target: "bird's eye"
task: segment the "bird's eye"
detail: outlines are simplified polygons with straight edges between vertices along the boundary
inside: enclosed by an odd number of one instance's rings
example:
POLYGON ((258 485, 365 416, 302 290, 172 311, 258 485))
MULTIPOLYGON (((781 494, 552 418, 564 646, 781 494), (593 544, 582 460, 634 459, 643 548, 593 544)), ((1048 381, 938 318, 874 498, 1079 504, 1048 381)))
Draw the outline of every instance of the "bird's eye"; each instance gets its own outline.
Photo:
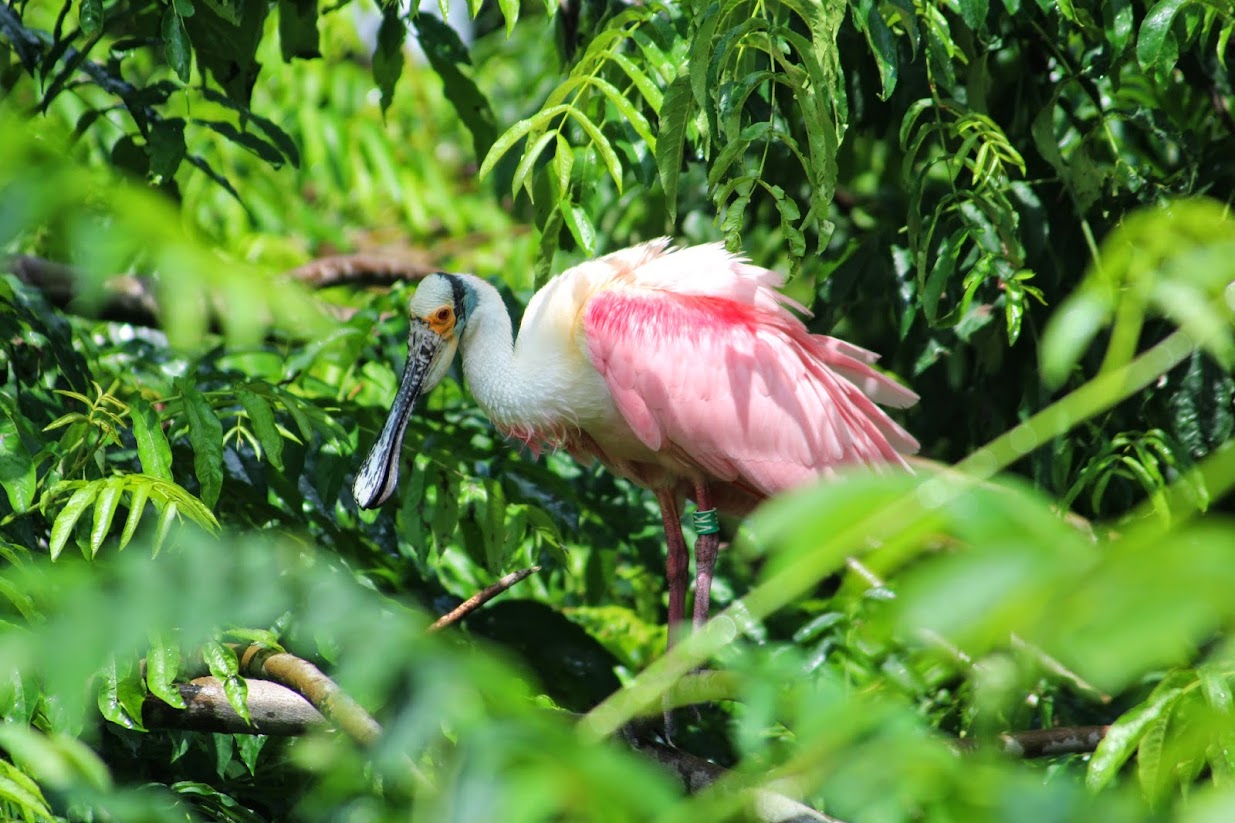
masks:
POLYGON ((435 312, 434 317, 435 320, 440 323, 445 323, 450 319, 451 313, 451 309, 447 307, 442 307, 435 312))

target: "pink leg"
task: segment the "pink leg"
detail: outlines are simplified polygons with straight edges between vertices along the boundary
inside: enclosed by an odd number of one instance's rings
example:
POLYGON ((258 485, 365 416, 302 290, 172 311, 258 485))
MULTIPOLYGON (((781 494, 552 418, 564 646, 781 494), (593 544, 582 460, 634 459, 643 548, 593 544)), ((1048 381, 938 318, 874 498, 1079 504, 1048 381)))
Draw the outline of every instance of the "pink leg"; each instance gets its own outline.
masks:
POLYGON ((660 489, 655 492, 660 506, 667 543, 667 561, 666 574, 669 591, 668 622, 668 635, 667 648, 671 648, 677 633, 684 623, 689 557, 681 527, 676 498, 672 490, 660 489))
MULTIPOLYGON (((698 534, 695 545, 696 575, 696 585, 693 622, 694 630, 699 630, 708 620, 710 608, 710 591, 719 545, 719 534, 714 532, 709 534, 698 534)), ((696 504, 698 512, 705 512, 713 509, 709 491, 705 481, 698 481, 696 485, 696 504)))

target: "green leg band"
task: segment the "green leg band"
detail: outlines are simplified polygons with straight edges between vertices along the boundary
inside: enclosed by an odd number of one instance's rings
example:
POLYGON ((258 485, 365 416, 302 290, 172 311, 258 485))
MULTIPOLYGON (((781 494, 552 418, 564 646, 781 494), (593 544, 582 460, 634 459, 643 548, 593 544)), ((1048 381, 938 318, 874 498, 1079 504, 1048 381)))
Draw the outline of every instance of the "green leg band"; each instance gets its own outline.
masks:
POLYGON ((715 509, 710 509, 705 511, 696 511, 693 515, 693 521, 696 533, 700 535, 716 534, 719 530, 719 523, 718 514, 715 509))

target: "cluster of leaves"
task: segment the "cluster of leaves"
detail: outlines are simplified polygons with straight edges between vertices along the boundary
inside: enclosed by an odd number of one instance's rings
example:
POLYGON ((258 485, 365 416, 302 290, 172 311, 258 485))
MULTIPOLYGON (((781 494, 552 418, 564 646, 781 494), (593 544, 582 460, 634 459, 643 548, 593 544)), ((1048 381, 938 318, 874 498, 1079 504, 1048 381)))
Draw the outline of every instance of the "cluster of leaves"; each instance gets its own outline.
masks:
POLYGON ((773 0, 675 4, 471 4, 478 41, 424 13, 388 5, 330 12, 313 0, 70 1, 0 5, 0 249, 72 262, 83 273, 81 306, 104 299, 103 276, 130 269, 153 276, 162 332, 71 318, 7 275, 0 281, 0 654, 14 674, 0 686, 0 813, 22 819, 742 819, 772 786, 849 819, 1225 819, 1235 805, 1229 548, 1235 529, 1217 512, 1235 482, 1231 283, 1235 279, 1235 126, 1228 56, 1235 17, 1220 3, 773 0), (761 262, 795 272, 789 291, 817 311, 812 328, 870 346, 923 397, 905 422, 955 472, 849 478, 772 504, 741 529, 713 594, 725 616, 652 664, 663 646, 662 536, 648 496, 556 455, 529 461, 495 438, 456 380, 419 409, 396 500, 377 514, 358 512, 346 488, 399 378, 406 291, 351 293, 339 289, 316 299, 266 268, 289 268, 314 253, 386 244, 442 268, 500 272, 516 307, 539 278, 581 256, 672 231, 687 241, 725 239, 761 262), (246 682, 228 640, 288 648, 325 668, 374 712, 386 730, 375 750, 329 735, 295 741, 147 729, 145 707, 183 704, 179 686, 212 674, 244 718, 246 682), (722 703, 684 720, 678 742, 733 768, 715 787, 690 798, 635 753, 595 743, 635 716, 658 715, 703 661, 723 672, 708 697, 722 703), (1047 770, 1012 761, 984 747, 999 731, 1082 723, 1114 723, 1093 759, 1056 758, 1047 770), (453 639, 425 634, 426 616, 441 612, 515 566, 545 565, 508 598, 475 613, 453 639), (357 36, 350 12, 372 14, 376 37, 357 36), (1057 511, 1073 507, 1100 520, 1080 530, 1057 511), (956 757, 955 736, 977 740, 979 750, 956 757), (1037 487, 993 479, 1011 467, 1037 487), (580 723, 546 710, 546 703, 586 714, 580 723), (427 66, 404 53, 413 32, 427 66))

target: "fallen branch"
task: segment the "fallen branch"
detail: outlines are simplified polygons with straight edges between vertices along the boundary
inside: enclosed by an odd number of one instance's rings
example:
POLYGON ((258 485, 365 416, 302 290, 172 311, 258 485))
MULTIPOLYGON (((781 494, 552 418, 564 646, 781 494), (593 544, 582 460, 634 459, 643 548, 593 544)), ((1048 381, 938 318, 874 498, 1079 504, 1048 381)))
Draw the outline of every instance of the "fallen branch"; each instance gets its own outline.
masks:
POLYGON ((415 281, 439 270, 427 253, 406 252, 402 253, 362 252, 351 254, 327 256, 310 261, 287 272, 284 276, 314 289, 320 289, 342 284, 353 285, 388 285, 401 281, 415 281))
POLYGON ((541 567, 537 565, 505 575, 496 582, 470 597, 454 609, 442 616, 429 627, 427 631, 436 632, 455 623, 499 594, 507 590, 533 573, 540 571, 541 567))
POLYGON ((1005 733, 998 736, 1004 753, 1023 758, 1032 758, 1065 754, 1089 753, 1094 751, 1110 729, 1110 725, 1066 727, 1005 733))
MULTIPOLYGON (((63 310, 88 312, 103 319, 158 329, 161 323, 155 283, 150 277, 122 274, 106 278, 96 295, 83 294, 80 284, 86 277, 69 265, 31 255, 0 256, 0 271, 8 270, 25 284, 41 292, 51 304, 63 310), (83 305, 83 297, 95 299, 83 305)), ((437 270, 428 253, 406 252, 365 252, 319 258, 285 272, 281 278, 298 282, 311 289, 321 289, 337 285, 388 285, 400 281, 416 281, 437 270)))
POLYGON ((328 725, 327 719, 300 694, 275 682, 257 679, 247 679, 247 705, 252 722, 246 722, 235 710, 227 699, 222 681, 212 676, 204 676, 176 685, 185 704, 185 709, 174 708, 153 695, 147 695, 142 707, 142 722, 148 728, 179 729, 212 733, 259 734, 282 736, 297 736, 328 725))

